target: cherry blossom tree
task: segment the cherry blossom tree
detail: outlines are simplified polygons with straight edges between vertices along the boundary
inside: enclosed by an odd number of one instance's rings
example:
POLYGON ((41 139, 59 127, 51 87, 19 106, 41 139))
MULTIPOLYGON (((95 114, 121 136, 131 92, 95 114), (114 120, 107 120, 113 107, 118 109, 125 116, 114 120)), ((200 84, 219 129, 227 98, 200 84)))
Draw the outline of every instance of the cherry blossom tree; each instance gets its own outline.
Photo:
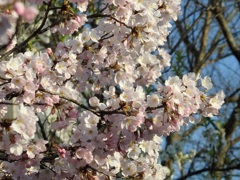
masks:
POLYGON ((169 76, 163 84, 159 79, 163 71, 170 66, 171 57, 163 46, 167 39, 171 25, 169 21, 176 20, 180 12, 180 0, 152 0, 148 1, 112 0, 95 1, 81 0, 60 1, 56 0, 27 0, 23 1, 2 1, 0 5, 1 9, 0 20, 1 55, 0 60, 0 120, 1 178, 26 179, 114 179, 118 178, 139 179, 164 179, 168 174, 169 170, 161 164, 158 158, 161 151, 162 136, 168 136, 172 133, 178 131, 183 126, 200 122, 203 117, 211 117, 217 114, 224 101, 224 95, 222 91, 210 96, 208 92, 212 87, 211 79, 194 73, 188 73, 181 77, 175 76, 169 76))

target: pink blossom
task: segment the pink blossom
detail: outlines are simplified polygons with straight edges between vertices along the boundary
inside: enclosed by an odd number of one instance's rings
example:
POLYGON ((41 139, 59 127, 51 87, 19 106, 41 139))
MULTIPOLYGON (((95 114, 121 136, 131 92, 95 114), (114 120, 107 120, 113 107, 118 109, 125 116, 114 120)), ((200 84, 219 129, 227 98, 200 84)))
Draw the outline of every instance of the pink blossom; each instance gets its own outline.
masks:
POLYGON ((123 172, 121 173, 125 176, 129 176, 132 175, 137 172, 137 168, 135 163, 130 161, 126 161, 128 162, 124 162, 123 166, 121 167, 123 167, 122 170, 123 172))
POLYGON ((53 103, 59 103, 59 95, 52 95, 51 98, 53 101, 53 103))
POLYGON ((211 104, 213 108, 220 109, 223 103, 224 103, 224 99, 225 95, 224 95, 223 91, 222 91, 218 93, 212 98, 211 98, 209 103, 211 104))
POLYGON ((36 91, 38 87, 39 86, 30 81, 28 81, 25 83, 24 90, 30 93, 32 93, 36 91))
POLYGON ((77 148, 76 155, 77 158, 85 160, 87 164, 89 164, 93 161, 93 157, 92 152, 86 149, 80 148, 78 150, 77 148))
POLYGON ((25 12, 25 7, 24 3, 20 2, 15 2, 14 5, 14 9, 17 13, 19 16, 23 16, 25 12))
POLYGON ((68 126, 68 122, 63 120, 59 121, 56 121, 51 124, 51 128, 53 129, 60 130, 66 128, 68 126))
POLYGON ((159 95, 153 94, 151 95, 149 95, 147 96, 147 100, 148 106, 152 107, 156 107, 160 105, 161 103, 161 101, 159 97, 157 96, 159 95))
POLYGON ((58 152, 62 158, 65 158, 66 156, 66 150, 64 148, 60 147, 58 147, 58 152))
POLYGON ((68 115, 70 118, 77 118, 79 113, 78 114, 78 110, 74 108, 72 109, 71 109, 68 115))
POLYGON ((46 104, 50 106, 53 106, 53 100, 49 97, 45 97, 44 99, 46 104))
POLYGON ((32 104, 35 98, 35 93, 30 91, 31 92, 25 91, 23 95, 23 101, 28 104, 32 104))
POLYGON ((97 107, 99 104, 99 99, 97 97, 93 97, 89 99, 89 104, 93 107, 97 107))
POLYGON ((13 88, 22 89, 26 82, 26 80, 22 77, 14 77, 12 80, 12 84, 13 88))
POLYGON ((23 148, 21 144, 17 143, 13 144, 11 144, 10 147, 10 153, 15 154, 13 155, 20 156, 23 152, 23 148))
POLYGON ((40 12, 34 7, 29 6, 31 7, 26 7, 22 16, 25 21, 30 23, 31 22, 33 21, 38 14, 40 12))

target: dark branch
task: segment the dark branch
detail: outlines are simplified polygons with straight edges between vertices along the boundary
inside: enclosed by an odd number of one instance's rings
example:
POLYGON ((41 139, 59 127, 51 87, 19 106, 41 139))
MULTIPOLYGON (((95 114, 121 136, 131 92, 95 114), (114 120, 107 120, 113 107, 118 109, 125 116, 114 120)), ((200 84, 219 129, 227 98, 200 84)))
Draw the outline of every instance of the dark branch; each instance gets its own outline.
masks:
POLYGON ((204 172, 209 172, 207 171, 214 172, 219 171, 221 172, 233 170, 240 170, 240 164, 238 164, 236 165, 231 167, 221 168, 214 168, 210 167, 204 168, 203 169, 192 172, 190 172, 186 175, 181 177, 182 178, 175 179, 178 180, 184 180, 192 176, 200 174, 204 172))

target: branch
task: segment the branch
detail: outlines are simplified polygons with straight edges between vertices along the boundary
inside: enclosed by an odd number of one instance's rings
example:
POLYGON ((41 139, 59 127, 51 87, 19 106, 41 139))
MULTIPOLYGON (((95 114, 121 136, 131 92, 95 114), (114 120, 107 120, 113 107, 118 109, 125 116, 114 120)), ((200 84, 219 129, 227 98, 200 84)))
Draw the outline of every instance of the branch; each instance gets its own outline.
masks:
MULTIPOLYGON (((49 155, 43 158, 40 162, 42 163, 51 162, 57 158, 59 157, 59 155, 55 153, 50 155, 49 155)), ((6 161, 10 162, 19 161, 17 160, 9 160, 8 158, 8 154, 2 153, 0 153, 0 161, 6 161)))
POLYGON ((221 171, 220 172, 233 170, 237 169, 240 170, 240 164, 238 164, 236 165, 231 167, 223 168, 214 168, 210 167, 204 168, 203 169, 188 173, 187 175, 180 177, 182 178, 175 179, 178 180, 184 180, 192 176, 203 173, 204 172, 210 171, 213 172, 221 171))
POLYGON ((54 93, 49 91, 42 88, 37 90, 39 90, 39 91, 47 93, 53 95, 57 95, 61 98, 73 103, 84 109, 89 111, 93 113, 98 116, 100 115, 98 114, 92 109, 91 109, 84 105, 73 99, 70 99, 60 95, 58 93, 54 93))
POLYGON ((224 126, 225 132, 226 133, 225 136, 226 140, 229 141, 230 141, 232 135, 238 124, 238 119, 236 115, 238 110, 239 108, 240 110, 240 98, 238 98, 238 103, 237 105, 233 110, 230 117, 227 122, 224 126))
MULTIPOLYGON (((222 10, 221 3, 216 3, 219 5, 215 5, 215 6, 212 11, 215 15, 217 17, 215 17, 225 37, 231 51, 238 61, 240 64, 240 49, 237 44, 231 31, 228 25, 228 23, 226 19, 223 14, 222 10)), ((215 3, 217 2, 213 1, 214 4, 217 4, 215 3)))
POLYGON ((224 101, 226 102, 224 103, 234 102, 238 102, 239 99, 237 95, 236 97, 235 95, 240 92, 240 85, 237 89, 228 96, 226 97, 224 101))
POLYGON ((208 39, 208 35, 210 30, 210 26, 212 14, 213 13, 209 10, 207 10, 206 14, 205 23, 203 29, 202 36, 200 40, 200 47, 199 54, 196 61, 196 65, 195 67, 196 71, 195 72, 200 69, 202 64, 203 64, 205 52, 206 50, 208 39))
POLYGON ((171 48, 171 50, 169 54, 170 54, 170 55, 174 53, 179 46, 181 42, 182 42, 184 38, 186 38, 191 30, 192 30, 202 17, 203 13, 201 11, 201 13, 197 19, 192 23, 191 27, 187 28, 187 29, 184 33, 183 35, 181 31, 180 33, 181 35, 179 40, 178 41, 174 46, 175 47, 171 48))
POLYGON ((238 137, 236 138, 231 141, 231 145, 235 145, 236 143, 240 142, 240 137, 238 137))

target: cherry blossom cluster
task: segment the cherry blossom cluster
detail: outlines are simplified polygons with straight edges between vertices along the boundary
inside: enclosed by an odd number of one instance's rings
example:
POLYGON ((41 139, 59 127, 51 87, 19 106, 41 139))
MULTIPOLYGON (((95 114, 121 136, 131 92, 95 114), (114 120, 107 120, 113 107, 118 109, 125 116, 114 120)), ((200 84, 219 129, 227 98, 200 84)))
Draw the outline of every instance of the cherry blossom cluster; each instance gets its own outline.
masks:
MULTIPOLYGON (((73 15, 68 12, 61 12, 68 17, 51 28, 52 33, 71 34, 79 32, 60 43, 53 49, 49 48, 40 52, 27 51, 23 53, 14 53, 0 60, 0 66, 0 150, 6 154, 2 159, 0 177, 10 176, 16 179, 113 179, 117 178, 164 179, 168 173, 168 169, 160 164, 159 154, 162 141, 160 137, 180 130, 181 126, 200 121, 202 116, 209 117, 216 115, 224 101, 224 94, 220 92, 212 96, 207 95, 208 90, 212 88, 211 79, 207 77, 203 78, 192 73, 184 75, 182 79, 176 76, 170 77, 163 83, 158 81, 162 70, 170 64, 171 57, 166 50, 160 47, 165 43, 171 26, 170 21, 175 20, 180 12, 180 0, 144 0, 140 1, 124 0, 102 0, 102 11, 92 14, 88 14, 88 0, 71 0, 67 3, 74 3, 73 8, 81 13, 73 15), (46 120, 49 124, 45 137, 37 136, 42 119, 40 119, 48 113, 46 120), (64 132, 67 138, 58 138, 54 144, 48 137, 54 133, 64 132), (93 18, 100 18, 95 28, 88 28, 87 23, 93 18), (16 107, 16 114, 10 118, 7 117, 9 106, 16 107), (149 93, 145 90, 150 86, 154 86, 155 90, 149 93)), ((13 11, 27 22, 33 21, 37 14, 43 13, 36 9, 29 14, 29 7, 20 2, 15 2, 13 11)), ((51 0, 29 0, 32 7, 47 6, 55 7, 51 0)), ((0 28, 0 32, 6 33, 10 24, 2 14, 0 19, 4 26, 0 28)), ((68 8, 64 1, 60 12, 68 8)))

